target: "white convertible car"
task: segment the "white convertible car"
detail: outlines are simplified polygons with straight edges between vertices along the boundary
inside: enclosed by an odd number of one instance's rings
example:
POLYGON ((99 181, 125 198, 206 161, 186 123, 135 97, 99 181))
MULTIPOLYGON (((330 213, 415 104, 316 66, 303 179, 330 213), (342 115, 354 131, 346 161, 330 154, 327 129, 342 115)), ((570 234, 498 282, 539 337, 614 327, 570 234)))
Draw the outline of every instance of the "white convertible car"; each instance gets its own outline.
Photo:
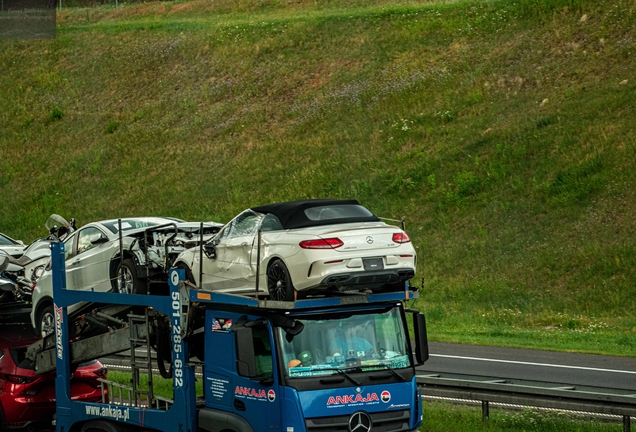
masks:
POLYGON ((405 282, 414 276, 416 265, 416 254, 407 234, 398 227, 386 224, 355 200, 339 200, 317 199, 270 204, 245 210, 228 223, 214 238, 200 247, 189 248, 175 260, 175 265, 184 268, 190 281, 202 288, 216 291, 240 293, 255 292, 258 278, 258 291, 277 300, 289 300, 326 290, 338 291, 368 289, 377 290, 404 290, 405 282))

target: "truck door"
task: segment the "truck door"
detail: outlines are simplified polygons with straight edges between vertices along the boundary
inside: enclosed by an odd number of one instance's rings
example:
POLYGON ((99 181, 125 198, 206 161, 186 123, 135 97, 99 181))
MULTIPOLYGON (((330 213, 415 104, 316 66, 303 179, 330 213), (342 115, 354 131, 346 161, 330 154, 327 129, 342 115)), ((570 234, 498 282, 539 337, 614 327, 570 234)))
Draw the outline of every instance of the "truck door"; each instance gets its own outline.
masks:
POLYGON ((251 378, 237 375, 234 380, 235 384, 233 406, 235 413, 247 420, 256 432, 270 432, 274 430, 281 430, 281 419, 280 398, 277 374, 273 365, 275 352, 272 348, 273 346, 268 325, 263 325, 252 326, 254 356, 256 361, 256 377, 251 378))

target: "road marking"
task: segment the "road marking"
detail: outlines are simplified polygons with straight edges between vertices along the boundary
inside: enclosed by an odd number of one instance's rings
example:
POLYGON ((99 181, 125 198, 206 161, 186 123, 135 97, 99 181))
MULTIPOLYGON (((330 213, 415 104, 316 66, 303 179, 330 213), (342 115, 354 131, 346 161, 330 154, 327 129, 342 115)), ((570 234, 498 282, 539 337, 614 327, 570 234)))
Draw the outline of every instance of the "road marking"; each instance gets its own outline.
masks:
POLYGON ((552 367, 558 368, 575 369, 592 371, 607 372, 615 373, 632 374, 636 375, 636 371, 628 371, 608 369, 574 366, 562 365, 548 364, 529 362, 492 359, 470 357, 460 356, 444 355, 436 354, 430 354, 430 357, 438 357, 459 359, 466 360, 472 360, 494 362, 516 364, 535 366, 552 367))

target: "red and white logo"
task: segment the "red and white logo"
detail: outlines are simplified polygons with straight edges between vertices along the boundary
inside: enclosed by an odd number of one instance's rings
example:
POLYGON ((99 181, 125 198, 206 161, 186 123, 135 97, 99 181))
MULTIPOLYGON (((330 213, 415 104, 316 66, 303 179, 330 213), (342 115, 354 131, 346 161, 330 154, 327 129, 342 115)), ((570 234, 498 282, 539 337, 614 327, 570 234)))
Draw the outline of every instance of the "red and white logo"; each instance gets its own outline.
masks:
POLYGON ((389 391, 383 391, 381 394, 381 398, 382 402, 387 403, 391 400, 391 395, 389 391))
POLYGON ((377 393, 367 393, 366 397, 360 394, 355 395, 331 396, 328 399, 327 404, 328 406, 341 405, 355 404, 362 403, 370 403, 375 401, 378 402, 378 397, 377 393))
POLYGON ((275 391, 270 389, 267 394, 268 398, 268 399, 270 402, 274 402, 276 398, 275 391))

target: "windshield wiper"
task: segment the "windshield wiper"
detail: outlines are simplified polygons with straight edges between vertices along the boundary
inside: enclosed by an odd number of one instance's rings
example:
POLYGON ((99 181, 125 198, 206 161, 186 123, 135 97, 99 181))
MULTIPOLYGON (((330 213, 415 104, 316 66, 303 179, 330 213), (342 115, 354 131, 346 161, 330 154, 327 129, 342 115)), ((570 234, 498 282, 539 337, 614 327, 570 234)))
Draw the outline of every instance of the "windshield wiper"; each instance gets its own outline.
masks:
MULTIPOLYGON (((324 369, 319 369, 319 371, 335 371, 340 375, 342 375, 348 379, 356 385, 360 386, 362 384, 359 382, 348 373, 344 370, 339 368, 326 368, 324 369)), ((359 367, 356 367, 352 368, 347 369, 350 371, 356 369, 360 370, 359 369, 359 367)))
POLYGON ((379 370, 383 370, 388 371, 393 375, 402 381, 405 382, 408 380, 405 378, 393 368, 390 366, 386 364, 379 364, 377 365, 373 365, 373 367, 381 367, 383 368, 379 370))

